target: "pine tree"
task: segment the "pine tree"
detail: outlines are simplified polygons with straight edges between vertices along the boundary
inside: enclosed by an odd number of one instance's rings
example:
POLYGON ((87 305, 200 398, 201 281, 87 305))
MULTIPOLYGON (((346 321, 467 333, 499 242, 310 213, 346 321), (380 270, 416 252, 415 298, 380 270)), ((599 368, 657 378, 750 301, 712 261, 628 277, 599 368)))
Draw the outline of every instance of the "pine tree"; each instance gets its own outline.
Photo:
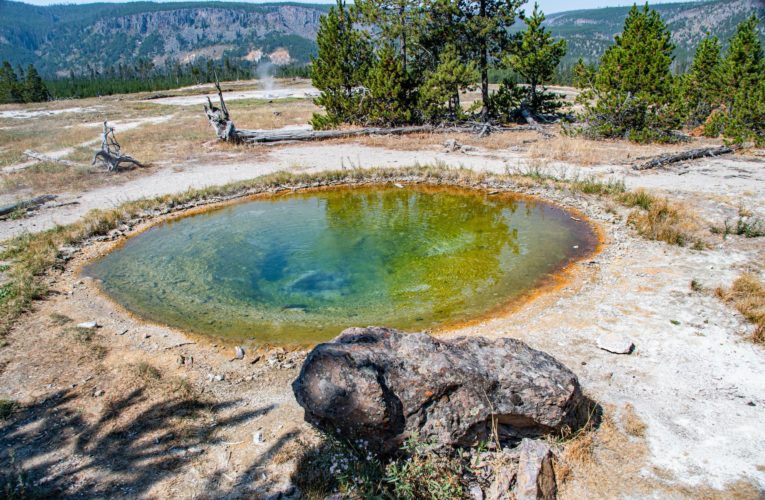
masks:
POLYGON ((477 65, 480 75, 482 101, 481 116, 486 121, 490 116, 489 69, 493 62, 492 57, 500 61, 511 45, 512 39, 508 32, 515 23, 517 11, 525 0, 456 0, 460 19, 460 25, 464 31, 461 48, 464 58, 477 61, 477 65))
POLYGON ((312 83, 322 93, 314 102, 325 109, 326 115, 313 114, 312 122, 314 128, 326 128, 336 126, 341 123, 357 123, 361 113, 362 94, 359 90, 366 78, 371 58, 371 48, 367 33, 355 28, 353 16, 346 8, 343 0, 338 0, 337 5, 331 8, 326 16, 322 17, 317 37, 318 57, 312 58, 311 75, 312 83))
POLYGON ((706 38, 699 44, 689 72, 677 79, 678 94, 675 100, 676 106, 686 125, 690 127, 696 127, 705 122, 715 108, 721 104, 722 97, 721 92, 721 59, 720 52, 721 46, 719 40, 714 36, 706 38))
POLYGON ((23 89, 24 102, 40 102, 50 100, 50 95, 45 84, 34 66, 30 64, 26 72, 26 77, 23 89))
POLYGON ((539 4, 535 3, 531 16, 523 18, 527 28, 522 33, 516 46, 505 60, 505 64, 519 74, 528 87, 528 95, 525 103, 533 113, 541 113, 552 112, 560 108, 561 104, 553 94, 547 93, 544 84, 550 82, 554 76, 555 70, 566 52, 566 40, 554 41, 552 35, 542 26, 545 16, 539 9, 539 4))
POLYGON ((730 42, 723 66, 723 83, 729 106, 733 106, 733 100, 740 91, 755 86, 763 77, 765 69, 763 61, 763 51, 757 30, 758 18, 754 14, 738 25, 735 33, 730 42))
POLYGON ((592 86, 597 69, 595 65, 585 63, 583 58, 580 57, 572 69, 572 83, 574 87, 581 89, 586 89, 592 86))
POLYGON ((755 84, 747 91, 739 91, 732 111, 725 120, 723 132, 727 139, 735 143, 741 144, 751 142, 760 147, 765 146, 765 78, 761 78, 759 82, 755 84))
POLYGON ((4 61, 0 70, 0 104, 22 102, 22 97, 17 76, 11 65, 8 61, 4 61))
POLYGON ((627 16, 622 34, 615 37, 615 44, 609 47, 603 55, 595 81, 595 85, 602 90, 631 94, 636 97, 648 99, 652 103, 660 102, 668 97, 671 88, 672 78, 670 68, 673 58, 672 53, 675 47, 671 42, 671 36, 658 12, 649 9, 646 3, 642 10, 633 5, 627 16))
POLYGON ((726 97, 727 114, 707 127, 705 131, 715 134, 720 131, 729 139, 738 143, 751 141, 758 145, 765 145, 765 61, 763 61, 763 50, 757 32, 757 17, 754 15, 739 24, 730 44, 723 66, 723 93, 726 97))
POLYGON ((669 110, 673 88, 673 81, 670 69, 674 47, 671 41, 671 36, 659 14, 645 6, 639 10, 635 4, 627 16, 622 34, 615 37, 615 44, 608 48, 602 57, 594 79, 592 91, 580 94, 580 101, 585 107, 585 119, 589 126, 585 132, 598 137, 624 137, 634 141, 644 142, 653 140, 668 141, 673 138, 671 131, 678 123, 677 115, 669 110))
POLYGON ((450 43, 441 53, 439 63, 435 70, 428 73, 420 91, 420 106, 427 120, 432 122, 436 122, 447 118, 456 119, 461 118, 464 114, 460 106, 459 93, 470 88, 478 81, 479 75, 473 61, 466 64, 460 61, 456 47, 450 43))
POLYGON ((409 87, 408 78, 403 66, 403 60, 397 56, 396 51, 390 43, 385 43, 378 52, 375 63, 370 70, 365 82, 368 94, 364 104, 364 110, 366 114, 366 123, 381 126, 393 126, 407 124, 414 121, 415 115, 412 96, 409 87))
POLYGON ((367 24, 376 28, 381 32, 383 42, 397 47, 402 64, 404 73, 409 73, 408 63, 410 59, 416 55, 416 49, 421 25, 424 19, 423 14, 422 3, 414 0, 357 0, 356 5, 362 17, 367 24))

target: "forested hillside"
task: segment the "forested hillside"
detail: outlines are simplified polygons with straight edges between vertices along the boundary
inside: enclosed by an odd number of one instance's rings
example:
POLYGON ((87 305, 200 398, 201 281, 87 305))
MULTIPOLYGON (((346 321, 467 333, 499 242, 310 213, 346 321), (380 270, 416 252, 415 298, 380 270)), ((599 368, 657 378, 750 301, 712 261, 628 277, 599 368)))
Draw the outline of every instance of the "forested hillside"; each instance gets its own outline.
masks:
MULTIPOLYGON (((169 3, 135 2, 120 4, 101 3, 82 5, 58 5, 42 7, 4 0, 0 0, 0 61, 7 60, 15 67, 34 64, 43 77, 79 75, 86 76, 113 68, 151 64, 155 67, 228 59, 249 67, 260 61, 305 64, 316 50, 315 40, 320 18, 328 9, 328 5, 288 3, 251 4, 223 2, 175 2, 169 3)), ((677 69, 685 68, 699 42, 708 32, 723 40, 728 40, 739 22, 753 12, 765 18, 765 3, 761 0, 715 0, 708 2, 696 2, 654 5, 673 34, 677 69)), ((616 7, 549 14, 545 23, 553 35, 568 40, 568 53, 560 66, 569 67, 580 57, 590 61, 596 61, 623 26, 629 7, 616 7)))
POLYGON ((0 60, 7 60, 15 66, 34 63, 40 72, 47 77, 89 73, 120 65, 133 65, 140 60, 148 60, 155 66, 162 66, 171 60, 184 64, 201 59, 221 59, 225 56, 255 63, 261 60, 282 64, 290 62, 306 63, 315 49, 315 37, 319 19, 326 10, 326 6, 284 3, 275 4, 213 3, 163 3, 139 2, 120 4, 59 5, 40 7, 0 0, 0 60))
MULTIPOLYGON (((675 52, 676 62, 680 67, 675 69, 683 69, 692 59, 695 48, 707 34, 715 35, 721 40, 728 40, 733 34, 737 25, 748 16, 754 13, 765 19, 765 2, 761 0, 716 0, 708 2, 697 2, 662 4, 649 3, 663 18, 672 34, 672 40, 676 46, 675 52)), ((548 15, 545 24, 555 36, 567 39, 568 53, 562 64, 567 65, 573 64, 580 57, 590 62, 595 62, 613 42, 613 37, 622 30, 629 7, 612 7, 607 8, 572 11, 548 15)), ((760 32, 761 38, 765 39, 765 29, 761 25, 760 32)))

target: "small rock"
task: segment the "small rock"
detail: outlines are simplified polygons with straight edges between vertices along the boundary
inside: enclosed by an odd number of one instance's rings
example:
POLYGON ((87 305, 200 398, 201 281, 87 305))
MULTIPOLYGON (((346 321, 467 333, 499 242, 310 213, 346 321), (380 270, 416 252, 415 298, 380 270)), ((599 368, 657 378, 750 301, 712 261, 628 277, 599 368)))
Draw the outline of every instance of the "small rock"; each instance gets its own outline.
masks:
POLYGON ((129 330, 127 329, 125 329, 117 333, 118 336, 119 334, 120 336, 125 335, 129 330))
POLYGON ((553 456, 552 451, 548 445, 541 441, 524 438, 519 446, 520 453, 515 493, 517 500, 554 500, 557 496, 557 486, 552 461, 553 456))
POLYGON ((225 375, 221 374, 215 374, 209 373, 207 376, 208 381, 213 382, 219 382, 225 380, 225 375))
POLYGON ((621 335, 613 334, 605 334, 598 337, 596 343, 599 348, 606 351, 617 354, 631 354, 635 347, 633 342, 629 339, 621 335))
POLYGON ((250 364, 254 364, 258 363, 261 359, 261 355, 256 355, 250 362, 250 364))
POLYGON ((484 500, 483 492, 480 487, 477 483, 470 483, 468 490, 468 494, 472 500, 484 500))
POLYGON ((240 360, 244 358, 245 354, 244 348, 240 346, 236 346, 235 349, 235 359, 240 360))
POLYGON ((263 433, 260 431, 253 433, 253 443, 256 444, 260 444, 264 443, 263 433))
POLYGON ((509 466, 505 465, 500 467, 496 470, 494 480, 487 494, 486 500, 510 500, 514 499, 511 489, 516 477, 516 472, 509 466))
POLYGON ((87 321, 89 322, 84 322, 77 324, 78 329, 79 328, 86 329, 95 329, 100 327, 100 325, 95 321, 87 321))
POLYGON ((94 391, 93 396, 96 397, 100 397, 104 395, 106 391, 98 389, 100 390, 98 390, 94 391))

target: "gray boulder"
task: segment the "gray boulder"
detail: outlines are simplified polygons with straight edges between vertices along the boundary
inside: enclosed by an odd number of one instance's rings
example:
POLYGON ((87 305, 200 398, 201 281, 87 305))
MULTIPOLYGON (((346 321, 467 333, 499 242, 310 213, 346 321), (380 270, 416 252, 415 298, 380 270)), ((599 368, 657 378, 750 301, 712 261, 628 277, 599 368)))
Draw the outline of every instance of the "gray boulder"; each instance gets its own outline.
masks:
POLYGON ((423 333, 404 334, 386 327, 348 328, 331 342, 318 345, 309 353, 293 386, 297 401, 305 410, 305 419, 320 429, 354 441, 363 440, 376 453, 387 454, 396 451, 406 438, 414 434, 441 447, 471 446, 493 437, 493 426, 502 441, 517 441, 524 438, 577 429, 587 420, 590 402, 582 393, 576 376, 554 358, 515 339, 490 340, 480 337, 462 337, 443 341, 423 333))

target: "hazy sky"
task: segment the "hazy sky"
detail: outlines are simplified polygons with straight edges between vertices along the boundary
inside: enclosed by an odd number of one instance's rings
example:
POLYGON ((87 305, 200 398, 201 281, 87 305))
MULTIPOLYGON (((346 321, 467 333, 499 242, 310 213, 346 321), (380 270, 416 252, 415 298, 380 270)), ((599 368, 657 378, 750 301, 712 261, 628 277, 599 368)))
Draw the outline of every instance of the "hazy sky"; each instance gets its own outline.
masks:
MULTIPOLYGON (((623 5, 631 5, 636 2, 630 0, 539 0, 539 4, 545 13, 549 13, 581 9, 623 5)), ((67 3, 91 3, 94 1, 105 1, 103 0, 69 0, 65 1, 59 0, 20 0, 28 3, 38 5, 45 5, 67 3)), ((334 0, 292 0, 295 1, 303 1, 306 3, 334 3, 334 0)), ((688 0, 663 0, 649 3, 668 3, 674 1, 690 1, 688 0)), ((533 6, 533 0, 527 7, 533 6)), ((640 4, 645 0, 641 0, 637 2, 640 4)), ((131 1, 129 0, 117 0, 120 1, 131 1)))

